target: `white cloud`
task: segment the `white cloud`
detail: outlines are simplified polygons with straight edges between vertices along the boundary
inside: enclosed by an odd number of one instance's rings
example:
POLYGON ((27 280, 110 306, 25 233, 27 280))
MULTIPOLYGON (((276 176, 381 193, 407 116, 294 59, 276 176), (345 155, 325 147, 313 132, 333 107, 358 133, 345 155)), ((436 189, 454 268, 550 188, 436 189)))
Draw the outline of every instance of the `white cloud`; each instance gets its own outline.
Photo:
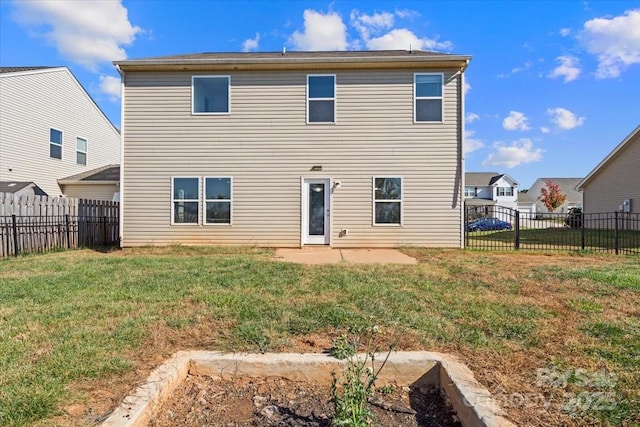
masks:
POLYGON ((18 1, 14 3, 16 10, 14 15, 17 22, 56 47, 59 52, 66 58, 95 72, 101 63, 109 63, 114 60, 126 59, 127 55, 123 47, 132 43, 142 30, 139 26, 134 26, 129 22, 127 9, 122 5, 121 0, 114 1, 84 2, 68 0, 49 1, 40 0, 36 1, 18 1))
POLYGON ((483 166, 492 167, 496 166, 510 168, 523 164, 540 161, 542 158, 542 149, 533 147, 533 143, 530 139, 524 138, 507 145, 500 143, 495 143, 494 146, 496 150, 488 156, 483 163, 483 166))
POLYGON ((484 147, 484 143, 480 139, 474 138, 475 132, 476 131, 468 130, 467 129, 465 137, 465 145, 464 149, 465 153, 470 153, 484 147))
POLYGON ((466 95, 471 91, 472 87, 470 83, 468 83, 468 80, 465 80, 463 89, 464 95, 466 95))
POLYGON ((559 34, 563 37, 566 37, 571 34, 571 30, 568 28, 563 28, 559 30, 559 34))
POLYGON ((395 15, 402 19, 412 19, 416 18, 420 16, 419 12, 407 9, 402 9, 400 10, 396 9, 395 11, 395 15))
POLYGON ((516 111, 510 111, 509 116, 503 119, 503 128, 510 131, 517 130, 525 131, 530 129, 528 123, 528 119, 523 113, 516 111))
POLYGON ((540 130, 543 134, 547 134, 551 132, 551 130, 547 127, 541 127, 540 130))
POLYGON ((378 34, 381 32, 394 26, 394 15, 388 12, 383 12, 370 15, 360 13, 359 11, 354 9, 350 16, 351 24, 365 41, 370 39, 372 34, 378 34))
POLYGON ((400 49, 407 50, 411 49, 416 50, 441 51, 447 51, 452 49, 453 45, 450 41, 445 41, 441 42, 436 39, 424 38, 420 38, 411 31, 407 29, 402 28, 400 29, 394 29, 387 33, 379 37, 365 40, 366 48, 373 50, 391 50, 400 49))
POLYGON ((560 56, 555 59, 561 64, 555 68, 548 76, 550 78, 554 78, 563 77, 565 83, 577 79, 581 71, 578 57, 568 55, 566 56, 560 56))
POLYGON ((555 125, 561 129, 565 130, 569 130, 579 126, 583 124, 585 120, 585 117, 580 117, 576 115, 567 109, 558 107, 559 108, 547 109, 547 115, 551 116, 551 120, 555 125))
POLYGON ((529 69, 532 65, 532 61, 526 61, 523 65, 523 66, 516 67, 511 70, 511 74, 516 74, 529 69))
POLYGON ((307 51, 312 50, 325 51, 336 50, 341 51, 347 49, 347 30, 341 16, 335 12, 329 12, 325 14, 309 9, 306 9, 303 14, 304 22, 304 32, 295 31, 291 36, 290 41, 293 45, 295 49, 307 51))
POLYGON ((255 33, 255 38, 251 39, 251 38, 245 40, 243 43, 242 51, 244 52, 248 52, 257 50, 259 45, 260 35, 259 33, 255 33))
POLYGON ((474 113, 467 113, 465 118, 465 122, 468 123, 472 123, 480 119, 480 117, 478 114, 474 113))
POLYGON ((105 75, 101 75, 99 87, 101 92, 108 95, 111 101, 115 102, 120 99, 121 93, 121 79, 117 77, 105 75))
POLYGON ((626 11, 623 15, 610 18, 597 18, 587 21, 584 26, 579 38, 586 47, 588 52, 596 56, 599 62, 595 77, 602 78, 615 78, 631 64, 640 64, 640 9, 626 11))

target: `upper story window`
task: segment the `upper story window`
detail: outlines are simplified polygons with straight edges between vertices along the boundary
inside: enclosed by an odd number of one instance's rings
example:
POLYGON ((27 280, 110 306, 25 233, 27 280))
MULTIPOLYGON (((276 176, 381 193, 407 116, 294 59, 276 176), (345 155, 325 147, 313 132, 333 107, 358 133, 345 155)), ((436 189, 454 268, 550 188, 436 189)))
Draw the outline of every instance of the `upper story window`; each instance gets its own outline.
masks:
POLYGON ((200 189, 199 182, 201 180, 197 177, 174 177, 172 180, 172 224, 198 224, 199 202, 200 189))
POLYGON ((87 140, 79 137, 77 137, 76 159, 76 163, 80 165, 86 165, 87 163, 87 140))
POLYGON ((336 79, 335 75, 307 75, 307 123, 335 123, 335 85, 336 79))
POLYGON ((476 188, 474 187, 465 187, 465 197, 476 197, 477 193, 476 192, 476 188))
POLYGON ((401 225, 402 209, 402 177, 374 177, 373 182, 374 186, 373 190, 374 206, 374 225, 401 225))
POLYGON ((50 158, 62 159, 62 146, 63 136, 61 131, 51 128, 50 129, 50 158))
POLYGON ((497 191, 497 195, 500 196, 513 196, 513 187, 498 187, 497 191))
POLYGON ((231 224, 232 183, 231 177, 205 177, 205 224, 231 224))
POLYGON ((192 114, 229 114, 229 110, 230 76, 192 76, 192 114))
POLYGON ((414 74, 414 122, 443 122, 443 73, 436 73, 434 74, 414 74))

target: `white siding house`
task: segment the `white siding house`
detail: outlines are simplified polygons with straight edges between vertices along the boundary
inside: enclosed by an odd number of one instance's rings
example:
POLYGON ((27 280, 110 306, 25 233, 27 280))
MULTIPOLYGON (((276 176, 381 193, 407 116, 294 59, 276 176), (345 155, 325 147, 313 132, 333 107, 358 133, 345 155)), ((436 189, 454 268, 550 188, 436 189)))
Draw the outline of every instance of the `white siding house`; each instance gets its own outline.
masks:
POLYGON ((465 201, 468 206, 479 205, 495 205, 509 208, 514 210, 518 208, 518 188, 519 184, 511 177, 507 174, 500 174, 496 172, 467 172, 465 175, 465 201))
POLYGON ((0 67, 0 181, 33 182, 51 197, 63 194, 57 182, 61 178, 80 173, 108 164, 117 164, 120 160, 120 137, 119 133, 72 74, 66 67, 0 67))
POLYGON ((215 53, 132 60, 115 61, 123 80, 123 151, 121 196, 122 246, 185 244, 235 244, 288 247, 319 244, 337 247, 462 246, 463 116, 463 74, 471 57, 416 51, 215 53))

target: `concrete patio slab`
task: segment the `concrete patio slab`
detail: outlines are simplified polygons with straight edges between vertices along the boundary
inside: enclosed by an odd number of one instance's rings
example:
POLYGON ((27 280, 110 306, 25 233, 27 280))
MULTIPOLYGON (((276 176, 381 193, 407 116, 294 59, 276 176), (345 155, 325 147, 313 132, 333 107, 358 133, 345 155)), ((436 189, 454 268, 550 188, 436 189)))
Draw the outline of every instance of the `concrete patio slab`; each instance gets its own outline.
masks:
POLYGON ((276 249, 275 255, 277 259, 287 262, 306 264, 326 264, 344 262, 350 263, 371 264, 379 263, 382 264, 417 264, 417 260, 395 249, 338 249, 325 246, 311 246, 313 247, 293 248, 282 248, 276 249))

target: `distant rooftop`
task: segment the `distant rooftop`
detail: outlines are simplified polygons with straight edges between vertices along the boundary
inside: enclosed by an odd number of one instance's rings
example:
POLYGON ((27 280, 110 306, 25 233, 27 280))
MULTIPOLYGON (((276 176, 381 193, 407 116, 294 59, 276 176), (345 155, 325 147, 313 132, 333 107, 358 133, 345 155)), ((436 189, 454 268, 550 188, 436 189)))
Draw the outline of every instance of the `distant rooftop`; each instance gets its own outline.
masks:
POLYGON ((120 181, 120 165, 115 164, 111 164, 87 171, 58 180, 59 182, 80 181, 86 182, 87 181, 120 181))
POLYGON ((31 71, 45 69, 53 68, 57 68, 59 67, 45 66, 24 66, 20 67, 0 67, 0 74, 5 73, 11 73, 18 72, 31 71))

